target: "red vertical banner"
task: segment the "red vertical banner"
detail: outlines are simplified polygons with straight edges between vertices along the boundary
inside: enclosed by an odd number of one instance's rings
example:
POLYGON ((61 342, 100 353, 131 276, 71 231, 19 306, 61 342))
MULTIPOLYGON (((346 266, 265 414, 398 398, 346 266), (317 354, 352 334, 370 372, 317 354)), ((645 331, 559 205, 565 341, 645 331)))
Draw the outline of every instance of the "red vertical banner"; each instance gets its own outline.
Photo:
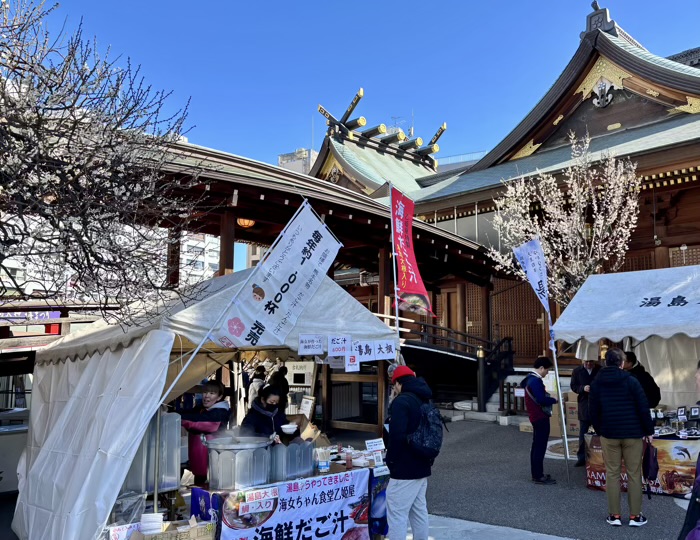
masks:
POLYGON ((414 215, 414 202, 392 186, 391 193, 392 227, 393 232, 394 250, 396 254, 396 289, 399 309, 421 314, 435 316, 432 312, 428 294, 421 278, 415 256, 413 245, 412 223, 414 215))

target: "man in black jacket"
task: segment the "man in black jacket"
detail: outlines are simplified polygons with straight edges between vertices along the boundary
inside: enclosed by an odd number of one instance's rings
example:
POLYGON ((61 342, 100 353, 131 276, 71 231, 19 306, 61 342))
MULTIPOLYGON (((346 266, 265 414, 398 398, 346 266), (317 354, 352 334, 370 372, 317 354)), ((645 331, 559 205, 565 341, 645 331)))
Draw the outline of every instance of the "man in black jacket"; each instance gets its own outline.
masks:
POLYGON ((570 386, 572 391, 579 395, 577 396, 578 408, 578 418, 580 423, 579 446, 577 453, 577 458, 576 467, 585 466, 585 435, 588 431, 591 425, 589 411, 589 401, 590 385, 602 367, 594 361, 588 360, 584 360, 583 365, 574 369, 572 374, 570 386))
POLYGON ((428 540, 429 527, 426 497, 427 482, 430 475, 432 462, 419 455, 409 446, 408 436, 418 428, 421 416, 421 405, 432 398, 432 392, 424 380, 416 377, 415 373, 406 366, 399 366, 393 371, 392 382, 396 395, 390 406, 389 435, 389 445, 386 462, 390 472, 390 480, 386 491, 388 532, 389 540, 405 540, 409 519, 414 540, 428 540))
POLYGON ((661 399, 660 389, 651 374, 645 370, 644 366, 640 364, 634 352, 629 351, 625 353, 626 358, 623 366, 624 370, 628 372, 639 381, 646 396, 650 408, 655 408, 659 403, 661 399))
POLYGON ((641 514, 642 498, 642 468, 643 438, 650 440, 654 432, 654 428, 645 394, 639 382, 622 368, 625 355, 620 349, 612 348, 606 352, 606 367, 602 368, 591 385, 589 401, 589 411, 593 427, 600 436, 606 472, 606 487, 609 515, 606 521, 611 525, 618 526, 622 525, 620 507, 620 472, 622 459, 624 459, 628 478, 628 500, 630 511, 629 526, 643 526, 648 520, 641 514))

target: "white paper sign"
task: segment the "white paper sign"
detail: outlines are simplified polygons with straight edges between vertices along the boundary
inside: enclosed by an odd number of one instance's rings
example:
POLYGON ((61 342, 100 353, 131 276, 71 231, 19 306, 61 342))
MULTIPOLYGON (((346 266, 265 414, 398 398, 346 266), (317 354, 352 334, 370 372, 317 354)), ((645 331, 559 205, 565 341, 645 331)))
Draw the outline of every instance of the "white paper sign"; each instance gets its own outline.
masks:
POLYGON ((359 359, 356 355, 351 353, 345 357, 345 372, 356 372, 360 371, 359 359))
POLYGON ((376 451, 380 451, 385 449, 384 439, 379 438, 378 439, 366 440, 366 449, 373 452, 376 451))
POLYGON ((352 343, 352 354, 356 355, 359 362, 363 362, 372 361, 376 359, 375 354, 375 341, 354 340, 352 343))
POLYGON ((523 388, 515 388, 514 391, 514 396, 517 397, 524 398, 525 396, 525 389, 523 388))
POLYGON ((347 335, 332 335, 328 337, 328 356, 343 357, 350 352, 352 341, 351 336, 347 335))
POLYGON ((389 474, 389 470, 387 466, 385 465, 383 466, 375 467, 373 470, 373 474, 375 477, 388 475, 389 474))
POLYGON ((376 467, 380 466, 384 464, 383 459, 382 452, 380 451, 375 451, 374 453, 373 451, 373 456, 375 464, 376 467))
POLYGON ((308 202, 304 202, 299 210, 285 228, 272 247, 254 269, 250 277, 236 295, 226 314, 220 327, 212 331, 213 338, 226 347, 233 348, 283 344, 303 310, 318 288, 341 246, 332 233, 314 212, 308 202))
POLYGON ((314 406, 315 402, 315 398, 310 396, 303 396, 301 404, 299 408, 299 413, 305 416, 307 419, 311 420, 314 406))
POLYGON ((384 340, 378 340, 374 341, 374 345, 375 357, 376 360, 394 360, 396 357, 396 344, 395 340, 391 339, 386 339, 384 340))
POLYGON ((324 351, 324 342, 325 340, 323 335, 313 334, 299 334, 299 344, 298 353, 300 356, 307 355, 322 355, 324 351))

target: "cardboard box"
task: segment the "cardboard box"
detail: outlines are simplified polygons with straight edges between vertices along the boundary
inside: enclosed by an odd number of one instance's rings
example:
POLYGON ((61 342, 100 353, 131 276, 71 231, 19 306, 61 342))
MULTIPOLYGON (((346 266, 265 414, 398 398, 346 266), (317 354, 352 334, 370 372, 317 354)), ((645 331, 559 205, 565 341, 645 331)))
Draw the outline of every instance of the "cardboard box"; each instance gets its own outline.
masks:
POLYGON ((298 414, 296 415, 288 415, 287 417, 290 422, 297 423, 300 427, 301 438, 305 440, 310 440, 315 443, 315 447, 321 447, 330 446, 331 444, 330 440, 321 431, 316 425, 312 423, 302 414, 298 414))
POLYGON ((568 434, 578 437, 580 433, 580 421, 577 419, 573 419, 567 418, 566 426, 568 434))
POLYGON ((144 535, 141 531, 134 531, 129 540, 214 540, 216 531, 216 523, 198 523, 196 527, 191 527, 186 530, 177 530, 189 526, 189 521, 177 521, 175 522, 168 522, 164 524, 164 531, 160 533, 144 535))
POLYGON ((578 403, 566 402, 565 405, 565 411, 567 419, 568 420, 569 418, 574 419, 578 419, 578 403))
POLYGON ((566 394, 565 400, 568 402, 578 402, 578 394, 572 391, 568 391, 566 394))

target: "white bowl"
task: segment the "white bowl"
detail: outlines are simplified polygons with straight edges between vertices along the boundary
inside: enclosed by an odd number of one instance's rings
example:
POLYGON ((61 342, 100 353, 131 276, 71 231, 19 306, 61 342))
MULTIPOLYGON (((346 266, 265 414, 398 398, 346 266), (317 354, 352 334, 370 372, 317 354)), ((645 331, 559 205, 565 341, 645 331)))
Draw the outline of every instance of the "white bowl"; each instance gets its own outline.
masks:
POLYGON ((292 435, 298 428, 297 424, 291 424, 286 424, 281 426, 282 431, 286 434, 292 435))

